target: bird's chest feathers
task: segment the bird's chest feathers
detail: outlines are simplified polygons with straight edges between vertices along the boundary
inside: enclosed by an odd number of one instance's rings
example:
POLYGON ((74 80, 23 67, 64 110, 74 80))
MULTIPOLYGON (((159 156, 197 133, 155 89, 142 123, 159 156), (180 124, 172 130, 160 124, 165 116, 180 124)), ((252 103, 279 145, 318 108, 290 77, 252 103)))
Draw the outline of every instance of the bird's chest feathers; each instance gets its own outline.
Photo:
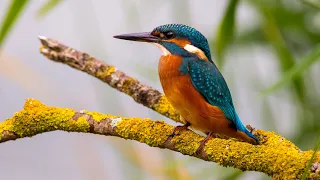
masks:
POLYGON ((179 56, 173 55, 169 55, 165 56, 161 56, 158 66, 158 68, 160 79, 165 79, 178 78, 181 76, 183 76, 188 75, 187 66, 185 61, 183 61, 183 58, 179 56))
POLYGON ((185 60, 179 56, 172 55, 168 55, 166 56, 162 56, 159 62, 158 69, 161 84, 165 94, 171 103, 175 105, 183 104, 187 100, 186 97, 189 97, 196 93, 194 88, 192 84, 188 73, 187 64, 185 60))

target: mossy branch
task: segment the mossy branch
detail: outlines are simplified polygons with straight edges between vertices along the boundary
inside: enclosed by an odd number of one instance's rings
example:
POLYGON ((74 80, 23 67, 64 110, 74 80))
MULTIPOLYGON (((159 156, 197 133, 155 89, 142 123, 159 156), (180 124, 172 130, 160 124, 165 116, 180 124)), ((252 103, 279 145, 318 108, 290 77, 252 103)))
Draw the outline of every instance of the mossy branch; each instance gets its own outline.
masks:
MULTIPOLYGON (((292 143, 284 138, 272 132, 266 132, 262 130, 257 130, 253 133, 261 140, 261 145, 256 146, 233 139, 225 139, 215 138, 209 141, 199 155, 195 153, 203 137, 189 130, 181 132, 172 136, 171 133, 174 127, 161 121, 153 121, 149 119, 129 118, 106 115, 95 112, 76 112, 71 109, 64 108, 48 107, 36 100, 28 99, 25 104, 24 110, 16 113, 12 118, 8 119, 0 124, 0 142, 3 142, 19 138, 28 137, 45 132, 60 130, 72 132, 82 132, 116 136, 127 139, 135 140, 153 147, 157 147, 169 149, 175 151, 207 161, 215 162, 225 167, 229 166, 240 169, 244 171, 258 171, 273 177, 275 179, 299 179, 302 175, 311 156, 313 151, 302 151, 292 143)), ((86 54, 66 46, 55 40, 44 37, 39 37, 42 44, 40 52, 50 59, 56 62, 60 62, 87 73, 99 79, 120 91, 125 93, 132 97, 135 101, 151 109, 172 119, 177 122, 180 122, 179 116, 167 100, 165 96, 158 91, 148 86, 145 86, 135 79, 128 76, 114 67, 86 54)), ((320 179, 320 154, 318 151, 313 161, 313 165, 309 171, 308 178, 320 179)))
MULTIPOLYGON (((195 153, 204 137, 197 134, 190 130, 182 131, 177 134, 172 135, 171 133, 174 127, 161 121, 155 121, 148 119, 132 118, 120 117, 111 115, 85 111, 77 112, 68 108, 49 107, 34 99, 29 99, 25 102, 24 109, 16 113, 10 118, 0 124, 0 143, 7 141, 25 137, 29 137, 46 132, 61 130, 69 132, 79 132, 121 137, 125 139, 135 140, 150 146, 168 149, 201 159, 218 163, 223 166, 229 166, 240 169, 244 171, 257 171, 262 172, 276 179, 299 179, 303 173, 307 163, 312 155, 312 151, 302 151, 289 141, 271 132, 265 132, 261 130, 257 130, 255 134, 262 139, 262 145, 253 145, 232 139, 225 139, 215 138, 210 140, 199 155, 195 153)), ((318 170, 314 169, 309 177, 319 177, 318 170)), ((320 153, 316 154, 315 162, 319 162, 320 158, 320 153)))

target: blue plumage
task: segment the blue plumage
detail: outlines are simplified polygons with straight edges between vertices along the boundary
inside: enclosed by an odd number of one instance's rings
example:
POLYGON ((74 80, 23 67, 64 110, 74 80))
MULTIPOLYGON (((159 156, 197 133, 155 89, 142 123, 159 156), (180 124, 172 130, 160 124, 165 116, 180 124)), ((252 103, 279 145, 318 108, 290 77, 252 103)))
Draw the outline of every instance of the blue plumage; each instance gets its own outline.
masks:
POLYGON ((226 82, 222 75, 214 63, 207 61, 202 60, 197 57, 188 57, 190 58, 185 58, 182 67, 187 65, 188 72, 193 85, 197 90, 206 100, 211 105, 219 107, 224 113, 227 119, 231 121, 235 125, 236 129, 245 133, 252 138, 254 138, 258 143, 258 139, 251 133, 250 133, 242 123, 235 110, 230 92, 226 82))
POLYGON ((258 140, 253 134, 248 131, 241 121, 239 117, 236 112, 229 89, 225 80, 220 72, 213 62, 211 56, 209 46, 207 40, 200 32, 193 28, 185 25, 179 24, 167 24, 155 28, 153 31, 166 32, 171 31, 175 34, 175 38, 180 39, 186 39, 190 41, 192 45, 202 50, 208 59, 209 61, 202 60, 194 54, 189 52, 175 44, 171 42, 164 42, 166 41, 159 42, 160 44, 170 51, 170 53, 184 57, 183 62, 179 69, 182 74, 189 75, 193 85, 200 93, 206 100, 211 105, 219 107, 224 113, 227 119, 233 123, 237 130, 242 131, 250 137, 254 139, 258 142, 258 140))
POLYGON ((193 56, 193 55, 184 49, 174 43, 170 42, 159 42, 159 44, 160 44, 166 48, 171 54, 176 55, 182 56, 184 57, 193 56))
POLYGON ((174 107, 180 111, 181 115, 186 121, 185 127, 191 125, 198 129, 203 130, 209 133, 206 139, 203 141, 198 149, 201 149, 212 133, 224 133, 228 136, 238 138, 250 143, 255 144, 259 142, 258 138, 246 129, 236 112, 229 89, 225 80, 212 60, 208 42, 206 38, 200 32, 193 28, 182 24, 166 24, 155 28, 152 32, 136 33, 114 36, 117 38, 137 41, 150 42, 157 45, 163 53, 160 59, 159 66, 159 76, 166 95, 174 107), (207 107, 207 104, 217 107, 221 110, 215 111, 218 108, 209 107, 209 111, 201 108, 207 107), (206 110, 209 114, 202 114, 201 110, 206 110), (217 122, 217 126, 212 125, 217 122), (199 93, 203 98, 199 97, 199 93))

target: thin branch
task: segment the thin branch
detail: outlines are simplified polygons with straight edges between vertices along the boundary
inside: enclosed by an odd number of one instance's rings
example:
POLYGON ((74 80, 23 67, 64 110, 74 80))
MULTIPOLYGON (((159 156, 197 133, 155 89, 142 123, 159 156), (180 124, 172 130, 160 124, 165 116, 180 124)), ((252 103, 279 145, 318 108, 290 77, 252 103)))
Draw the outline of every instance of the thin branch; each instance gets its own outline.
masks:
POLYGON ((73 68, 80 70, 89 74, 97 78, 106 83, 112 87, 132 97, 136 102, 156 111, 157 112, 177 122, 181 122, 179 116, 171 105, 167 100, 159 91, 148 86, 142 84, 137 80, 133 78, 128 76, 111 65, 106 64, 102 61, 99 60, 94 57, 90 56, 86 53, 81 52, 71 48, 53 39, 47 38, 42 36, 38 36, 42 45, 40 48, 40 52, 48 58, 53 61, 62 63, 68 65, 73 68))
MULTIPOLYGON (((313 151, 302 151, 292 143, 284 138, 272 132, 266 132, 261 130, 257 130, 253 133, 261 140, 261 145, 253 145, 232 139, 227 139, 214 138, 208 142, 199 155, 195 153, 203 137, 189 130, 172 135, 173 126, 166 124, 162 121, 154 121, 146 119, 118 117, 110 115, 105 115, 95 112, 76 112, 71 109, 64 108, 48 107, 36 100, 28 99, 25 104, 24 110, 16 113, 12 118, 8 119, 0 124, 0 142, 3 142, 20 138, 33 136, 40 133, 58 130, 73 132, 83 132, 115 136, 127 139, 135 140, 153 147, 165 148, 208 161, 216 162, 223 166, 229 166, 240 169, 244 171, 257 171, 262 172, 276 179, 300 179, 313 151)), ((40 52, 50 59, 56 62, 60 62, 87 73, 99 79, 122 92, 127 94, 132 97, 135 101, 160 113, 180 123, 179 116, 172 107, 164 96, 158 91, 148 86, 143 85, 138 81, 126 75, 112 66, 106 64, 93 57, 62 44, 55 40, 44 37, 39 37, 42 44, 40 52)), ((320 153, 317 152, 308 175, 309 178, 319 179, 320 165, 320 153)))

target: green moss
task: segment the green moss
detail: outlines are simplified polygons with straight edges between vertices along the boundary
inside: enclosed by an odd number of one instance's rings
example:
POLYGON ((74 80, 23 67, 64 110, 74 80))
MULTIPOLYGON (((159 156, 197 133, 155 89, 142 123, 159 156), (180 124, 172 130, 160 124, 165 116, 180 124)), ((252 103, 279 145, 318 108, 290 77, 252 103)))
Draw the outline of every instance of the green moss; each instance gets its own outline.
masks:
MULTIPOLYGON (((176 149, 180 152, 184 154, 191 155, 193 155, 199 147, 201 142, 204 138, 204 137, 194 133, 195 132, 182 130, 183 131, 179 131, 177 135, 176 133, 175 135, 171 140, 171 141, 175 146, 176 149)), ((174 128, 172 128, 171 131, 172 132, 174 128)))
POLYGON ((180 121, 179 115, 170 103, 165 96, 162 96, 159 100, 157 104, 156 104, 152 107, 155 111, 160 113, 177 122, 181 122, 180 121))
POLYGON ((85 118, 80 118, 77 120, 71 120, 75 113, 72 109, 64 108, 47 107, 39 101, 32 99, 28 99, 24 106, 24 110, 18 112, 14 114, 12 118, 6 120, 6 122, 0 124, 0 135, 5 130, 13 132, 19 136, 22 137, 32 136, 41 133, 56 130, 72 131, 83 132, 87 132, 89 129, 89 124, 85 118))
POLYGON ((128 94, 130 97, 132 94, 132 90, 130 88, 133 83, 137 81, 136 79, 130 77, 129 79, 126 79, 126 82, 125 80, 122 86, 122 90, 123 88, 124 93, 128 94))
MULTIPOLYGON (((109 76, 113 73, 115 72, 116 68, 113 66, 105 67, 107 66, 101 66, 99 70, 96 72, 95 76, 99 78, 100 79, 104 79, 108 76, 109 76)), ((91 66, 96 66, 95 61, 89 61, 93 63, 92 64, 91 66)))
POLYGON ((214 161, 223 166, 232 166, 244 170, 251 170, 263 172, 271 176, 275 179, 300 179, 305 167, 312 154, 312 151, 301 152, 293 143, 272 132, 266 132, 258 130, 257 134, 259 137, 263 137, 263 141, 261 145, 253 145, 243 142, 237 142, 232 139, 228 140, 224 140, 216 138, 208 142, 205 147, 205 151, 211 161, 214 161))
POLYGON ((115 130, 119 135, 123 137, 123 138, 136 140, 140 142, 148 144, 150 146, 161 146, 166 140, 170 134, 172 129, 172 126, 166 124, 160 121, 152 121, 148 119, 132 118, 122 118, 122 120, 117 123, 115 130))
POLYGON ((107 76, 108 76, 115 72, 116 68, 114 66, 110 66, 107 70, 105 74, 107 76))

